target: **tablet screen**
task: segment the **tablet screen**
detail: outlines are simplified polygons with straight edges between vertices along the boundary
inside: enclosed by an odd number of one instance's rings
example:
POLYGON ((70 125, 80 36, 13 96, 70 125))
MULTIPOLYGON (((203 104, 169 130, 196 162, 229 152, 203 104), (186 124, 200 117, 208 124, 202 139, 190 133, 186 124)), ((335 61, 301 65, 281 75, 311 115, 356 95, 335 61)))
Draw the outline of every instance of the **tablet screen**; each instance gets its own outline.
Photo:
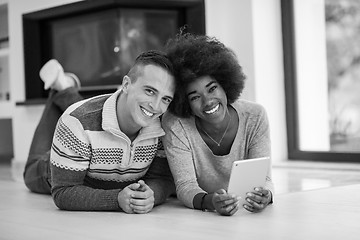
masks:
POLYGON ((233 164, 228 187, 228 192, 236 195, 241 197, 240 202, 241 207, 245 203, 246 193, 254 191, 255 187, 265 187, 266 178, 270 164, 270 157, 264 157, 258 158, 241 160, 235 161, 233 164))

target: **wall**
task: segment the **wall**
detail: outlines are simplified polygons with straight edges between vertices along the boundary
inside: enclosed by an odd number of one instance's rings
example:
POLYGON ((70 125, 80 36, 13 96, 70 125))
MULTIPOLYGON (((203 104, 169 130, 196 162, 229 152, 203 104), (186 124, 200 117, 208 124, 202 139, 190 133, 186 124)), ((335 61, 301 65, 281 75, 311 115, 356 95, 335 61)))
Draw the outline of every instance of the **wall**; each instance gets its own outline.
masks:
MULTIPOLYGON (((285 112, 282 59, 281 27, 280 10, 280 0, 229 0, 225 1, 219 0, 206 0, 206 20, 207 34, 216 37, 235 51, 248 78, 245 91, 242 97, 247 99, 256 101, 265 106, 268 112, 270 122, 273 156, 273 162, 279 162, 287 159, 285 112)), ((22 14, 76 1, 66 0, 55 0, 51 1, 43 0, 10 0, 9 5, 10 64, 11 93, 15 101, 25 101, 25 90, 22 33, 22 14)), ((13 168, 16 179, 21 179, 22 166, 26 160, 34 130, 40 118, 43 108, 42 104, 33 106, 15 106, 13 116, 13 127, 14 151, 13 168)))
MULTIPOLYGON (((14 102, 25 101, 25 85, 24 70, 23 47, 22 22, 22 14, 31 12, 63 4, 74 2, 74 0, 54 0, 50 1, 46 0, 34 0, 30 1, 24 0, 12 0, 8 2, 9 30, 9 52, 10 57, 9 66, 11 95, 14 102)), ((15 106, 13 110, 13 137, 14 157, 12 161, 12 168, 14 179, 21 181, 22 179, 22 173, 25 161, 26 161, 34 131, 39 120, 44 107, 43 105, 34 105, 32 106, 15 106)))
POLYGON ((286 124, 285 101, 284 73, 283 64, 282 34, 281 25, 281 9, 280 0, 252 0, 253 6, 252 11, 253 15, 254 43, 254 61, 255 75, 254 80, 255 98, 254 100, 260 103, 266 108, 269 117, 272 143, 272 158, 275 164, 283 161, 287 161, 287 147, 286 124))

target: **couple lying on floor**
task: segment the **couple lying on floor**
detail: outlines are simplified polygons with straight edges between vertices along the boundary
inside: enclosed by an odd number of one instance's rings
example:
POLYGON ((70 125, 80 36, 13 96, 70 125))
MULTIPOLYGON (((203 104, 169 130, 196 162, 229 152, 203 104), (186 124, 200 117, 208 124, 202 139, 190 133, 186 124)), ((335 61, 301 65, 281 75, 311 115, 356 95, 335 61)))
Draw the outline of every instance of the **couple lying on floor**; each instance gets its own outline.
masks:
POLYGON ((65 72, 60 63, 54 59, 47 62, 40 71, 40 77, 43 81, 45 89, 50 89, 48 98, 43 114, 35 131, 24 173, 25 184, 32 191, 38 193, 51 194, 57 207, 64 210, 107 211, 122 211, 128 213, 146 213, 151 211, 154 206, 164 203, 169 196, 173 194, 186 206, 194 209, 215 211, 222 215, 233 215, 242 207, 251 212, 260 212, 273 202, 273 188, 270 166, 264 187, 258 187, 246 195, 247 204, 240 206, 239 197, 227 191, 232 164, 235 160, 270 156, 269 124, 264 108, 258 104, 238 99, 244 87, 245 76, 233 52, 216 39, 205 36, 197 36, 189 34, 179 34, 167 43, 165 53, 158 51, 147 51, 138 56, 116 92, 85 99, 79 94, 80 82, 76 75, 65 72))

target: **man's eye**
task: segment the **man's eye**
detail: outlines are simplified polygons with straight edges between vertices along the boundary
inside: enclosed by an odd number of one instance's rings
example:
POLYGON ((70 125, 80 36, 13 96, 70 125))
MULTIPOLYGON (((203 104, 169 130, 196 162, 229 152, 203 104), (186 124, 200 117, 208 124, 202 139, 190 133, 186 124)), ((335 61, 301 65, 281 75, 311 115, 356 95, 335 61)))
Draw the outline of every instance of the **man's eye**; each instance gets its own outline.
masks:
POLYGON ((166 104, 170 104, 172 101, 172 99, 166 98, 163 99, 163 100, 166 104))
POLYGON ((149 95, 153 95, 156 93, 154 91, 150 89, 146 89, 145 92, 149 95))

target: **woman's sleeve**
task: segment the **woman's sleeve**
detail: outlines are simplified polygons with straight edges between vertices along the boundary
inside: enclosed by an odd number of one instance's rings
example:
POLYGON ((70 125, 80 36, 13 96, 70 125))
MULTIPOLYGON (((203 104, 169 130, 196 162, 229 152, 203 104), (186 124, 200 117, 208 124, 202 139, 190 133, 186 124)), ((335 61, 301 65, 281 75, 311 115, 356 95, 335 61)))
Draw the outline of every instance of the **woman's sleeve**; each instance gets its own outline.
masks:
MULTIPOLYGON (((251 127, 248 133, 249 140, 248 159, 252 158, 265 157, 271 157, 271 147, 270 132, 269 123, 266 111, 263 107, 259 105, 259 111, 254 116, 249 119, 251 122, 251 127)), ((272 165, 270 160, 269 168, 266 179, 265 187, 271 191, 274 196, 274 186, 272 180, 272 165)))
POLYGON ((194 208, 193 204, 193 200, 196 194, 204 192, 199 186, 197 181, 192 152, 189 141, 187 137, 186 133, 179 120, 177 120, 168 116, 163 118, 163 127, 166 133, 163 142, 170 169, 174 178, 176 189, 178 199, 186 206, 190 208, 194 208))

